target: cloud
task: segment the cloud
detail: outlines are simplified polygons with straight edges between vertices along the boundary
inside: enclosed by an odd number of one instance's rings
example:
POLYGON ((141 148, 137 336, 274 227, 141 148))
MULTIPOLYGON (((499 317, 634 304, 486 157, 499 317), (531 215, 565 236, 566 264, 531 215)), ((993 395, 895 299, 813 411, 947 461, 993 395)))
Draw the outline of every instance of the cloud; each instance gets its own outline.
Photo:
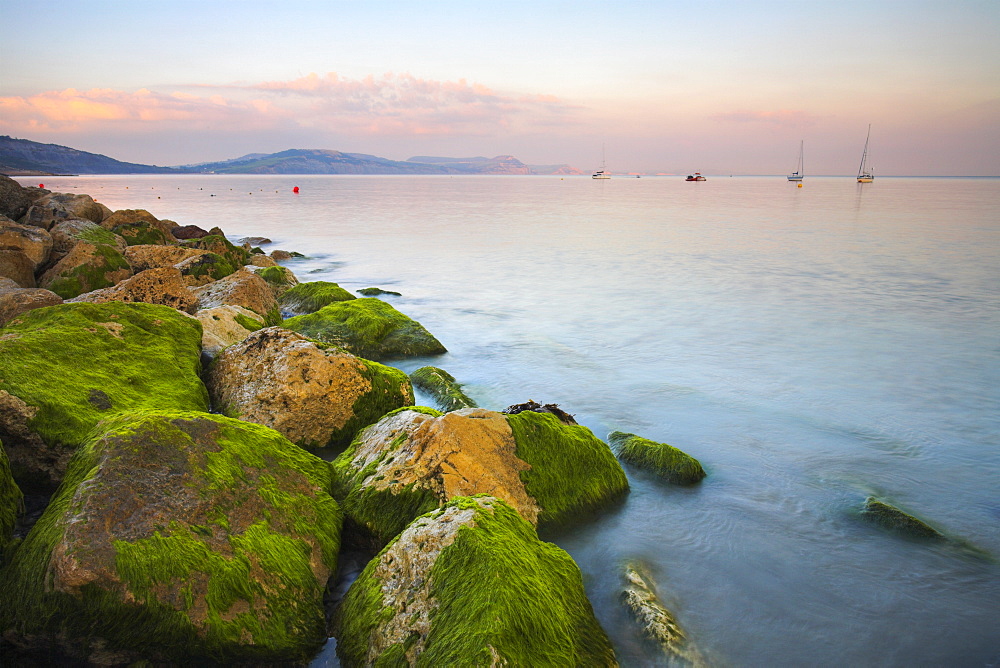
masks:
POLYGON ((815 125, 819 118, 801 110, 751 111, 741 110, 716 114, 708 117, 712 120, 724 122, 749 123, 768 123, 788 127, 802 127, 815 125))

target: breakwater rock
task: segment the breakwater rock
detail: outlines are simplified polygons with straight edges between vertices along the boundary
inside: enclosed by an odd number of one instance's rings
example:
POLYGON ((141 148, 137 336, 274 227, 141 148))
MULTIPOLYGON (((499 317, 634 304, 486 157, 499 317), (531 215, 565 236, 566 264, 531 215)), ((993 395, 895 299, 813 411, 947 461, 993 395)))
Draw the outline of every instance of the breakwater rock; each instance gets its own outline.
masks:
POLYGON ((706 473, 697 459, 670 445, 653 441, 629 433, 613 432, 608 437, 609 444, 617 448, 617 455, 622 461, 651 472, 670 483, 681 485, 690 485, 699 482, 706 477, 706 473))
POLYGON ((410 374, 410 379, 414 386, 427 393, 437 401, 440 409, 446 412, 459 409, 476 407, 476 403, 463 392, 460 386, 452 375, 440 368, 431 366, 426 366, 417 369, 410 374))

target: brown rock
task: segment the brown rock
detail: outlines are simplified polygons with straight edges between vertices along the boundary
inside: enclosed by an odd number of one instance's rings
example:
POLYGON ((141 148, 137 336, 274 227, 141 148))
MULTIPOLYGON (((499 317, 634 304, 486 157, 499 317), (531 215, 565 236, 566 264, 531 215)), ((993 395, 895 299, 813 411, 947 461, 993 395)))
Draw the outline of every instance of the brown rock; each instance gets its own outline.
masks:
POLYGON ((202 324, 203 329, 202 344, 202 351, 210 356, 214 356, 223 349, 246 339, 252 332, 264 326, 263 319, 257 314, 240 306, 226 305, 197 311, 194 315, 202 324), (258 326, 253 330, 249 329, 244 325, 255 322, 258 326), (241 316, 242 324, 236 317, 241 316))
POLYGON ((23 187, 16 181, 5 175, 0 175, 0 214, 14 220, 21 218, 30 206, 31 202, 23 187))
POLYGON ((36 288, 36 283, 34 274, 35 264, 21 249, 0 249, 0 277, 10 278, 23 288, 36 288))
POLYGON ((115 211, 112 215, 101 221, 101 225, 106 229, 113 231, 117 226, 126 225, 143 222, 147 223, 163 232, 170 243, 176 242, 176 238, 172 234, 172 230, 176 227, 176 223, 167 220, 162 221, 158 219, 149 212, 141 209, 137 210, 126 210, 115 211))
POLYGON ((277 249, 271 252, 270 257, 276 261, 280 261, 292 259, 293 256, 290 252, 277 249))
POLYGON ((5 283, 7 279, 0 279, 0 328, 19 314, 33 309, 62 303, 63 299, 54 293, 46 289, 11 287, 5 283))
POLYGON ((115 246, 80 240, 53 266, 44 272, 38 282, 39 286, 49 289, 67 299, 93 290, 111 286, 133 275, 132 271, 124 257, 115 246))
POLYGON ((268 256, 260 254, 251 254, 245 265, 259 267, 267 267, 278 266, 278 264, 275 260, 268 256))
POLYGON ((193 313, 198 298, 188 288, 179 270, 174 267, 162 267, 145 270, 113 286, 88 292, 68 300, 70 302, 80 302, 101 303, 113 301, 136 302, 165 305, 183 312, 193 313))
POLYGON ((2 218, 0 222, 0 249, 15 250, 20 250, 34 263, 33 271, 37 270, 47 261, 53 245, 53 241, 49 232, 36 226, 24 225, 2 218))
POLYGON ((69 219, 82 218, 99 224, 104 219, 104 210, 89 195, 62 193, 53 193, 37 199, 27 211, 21 221, 26 224, 37 226, 48 230, 55 224, 69 219))
POLYGON ((188 225, 172 228, 172 234, 177 240, 182 240, 202 238, 208 236, 209 232, 196 225, 188 225))
POLYGON ((193 289, 199 300, 199 308, 208 308, 230 304, 244 307, 264 316, 278 308, 278 304, 265 280, 247 269, 242 268, 232 274, 207 285, 193 289))
POLYGON ((190 258, 206 255, 208 251, 187 248, 180 246, 146 245, 136 245, 125 248, 124 255, 133 270, 137 273, 148 269, 174 266, 190 258))

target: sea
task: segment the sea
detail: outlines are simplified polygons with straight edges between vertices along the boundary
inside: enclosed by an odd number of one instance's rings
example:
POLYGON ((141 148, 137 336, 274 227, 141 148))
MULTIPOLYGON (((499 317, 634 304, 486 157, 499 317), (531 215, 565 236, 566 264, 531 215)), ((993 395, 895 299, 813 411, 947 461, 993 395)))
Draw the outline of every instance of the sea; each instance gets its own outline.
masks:
MULTIPOLYGON (((622 666, 682 666, 645 639, 620 601, 623 564, 641 562, 655 580, 658 596, 709 666, 1000 666, 1000 178, 882 178, 860 185, 851 177, 807 177, 800 188, 781 177, 708 176, 705 182, 684 182, 683 177, 485 176, 119 175, 41 178, 50 190, 88 194, 113 209, 139 208, 179 223, 222 228, 229 237, 267 236, 277 248, 305 254, 287 263, 301 281, 330 280, 350 290, 376 287, 401 293, 382 297, 429 329, 448 349, 447 355, 392 362, 406 372, 429 363, 449 371, 480 406, 497 410, 529 400, 557 404, 602 439, 616 429, 672 445, 699 459, 709 475, 698 486, 676 487, 626 466, 632 490, 620 504, 570 526, 541 533, 576 559, 596 615, 610 636, 622 666), (938 528, 948 540, 923 542, 865 523, 859 512, 869 495, 890 502, 938 528)), ((331 643, 312 665, 336 666, 331 643)))

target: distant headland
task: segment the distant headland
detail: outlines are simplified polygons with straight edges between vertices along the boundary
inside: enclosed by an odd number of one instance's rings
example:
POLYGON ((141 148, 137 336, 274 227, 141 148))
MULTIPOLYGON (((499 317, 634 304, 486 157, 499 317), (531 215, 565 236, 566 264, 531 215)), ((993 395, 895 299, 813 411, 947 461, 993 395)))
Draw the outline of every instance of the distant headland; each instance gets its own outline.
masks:
POLYGON ((396 161, 372 155, 321 149, 292 149, 272 154, 254 153, 223 161, 164 167, 125 162, 101 155, 54 144, 47 144, 0 135, 0 174, 13 175, 148 174, 430 174, 543 175, 559 174, 574 175, 583 173, 568 165, 526 165, 512 155, 502 155, 491 158, 481 157, 460 158, 417 156, 404 161, 396 161))

